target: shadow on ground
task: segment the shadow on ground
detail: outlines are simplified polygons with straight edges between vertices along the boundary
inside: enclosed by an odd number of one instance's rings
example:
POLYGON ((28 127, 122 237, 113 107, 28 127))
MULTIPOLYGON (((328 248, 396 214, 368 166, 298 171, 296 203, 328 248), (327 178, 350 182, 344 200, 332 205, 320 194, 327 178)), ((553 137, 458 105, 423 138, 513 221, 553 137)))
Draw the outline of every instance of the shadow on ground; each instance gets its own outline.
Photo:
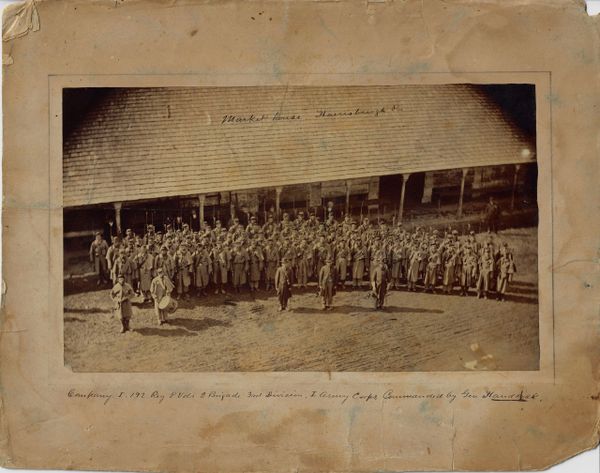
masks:
POLYGON ((212 327, 219 326, 230 327, 231 323, 210 318, 196 319, 173 318, 168 320, 167 326, 159 327, 146 327, 133 329, 133 331, 142 335, 147 336, 175 337, 182 336, 197 336, 199 332, 206 330, 212 327))
MULTIPOLYGON (((353 305, 344 305, 336 306, 334 305, 332 312, 354 313, 352 315, 358 315, 357 312, 362 313, 380 312, 397 313, 420 313, 441 314, 445 311, 437 309, 413 308, 409 307, 389 306, 384 306, 383 310, 377 311, 372 307, 368 307, 353 305)), ((295 313, 310 314, 328 313, 331 311, 326 311, 320 308, 314 308, 301 307, 297 308, 292 308, 291 311, 295 313)))
POLYGON ((89 314, 104 313, 109 313, 112 312, 108 309, 96 307, 86 308, 71 308, 65 307, 64 312, 65 313, 89 314))

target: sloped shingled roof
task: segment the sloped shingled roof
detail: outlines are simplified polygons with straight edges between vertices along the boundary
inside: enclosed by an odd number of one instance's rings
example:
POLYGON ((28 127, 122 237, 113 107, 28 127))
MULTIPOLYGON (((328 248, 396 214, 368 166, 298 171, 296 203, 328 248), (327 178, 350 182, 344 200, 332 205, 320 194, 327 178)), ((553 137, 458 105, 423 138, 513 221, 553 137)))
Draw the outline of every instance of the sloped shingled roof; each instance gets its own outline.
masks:
POLYGON ((89 112, 64 143, 63 180, 63 205, 73 206, 174 196, 379 175, 527 162, 533 160, 532 145, 516 126, 506 119, 499 107, 477 88, 469 85, 402 86, 292 87, 230 87, 113 89, 89 112))

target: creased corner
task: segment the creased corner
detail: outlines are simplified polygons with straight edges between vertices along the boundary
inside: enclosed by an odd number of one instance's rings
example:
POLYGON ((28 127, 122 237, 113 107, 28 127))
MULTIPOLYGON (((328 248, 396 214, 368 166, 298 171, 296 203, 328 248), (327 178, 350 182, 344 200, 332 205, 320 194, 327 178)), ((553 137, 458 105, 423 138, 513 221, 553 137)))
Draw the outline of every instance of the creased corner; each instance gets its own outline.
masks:
POLYGON ((40 28, 39 16, 35 4, 35 0, 28 0, 23 3, 11 5, 5 8, 3 15, 2 28, 3 33, 2 36, 3 41, 9 41, 27 35, 30 31, 37 32, 40 28))
POLYGON ((8 426, 5 415, 5 411, 2 394, 0 389, 0 466, 5 467, 10 467, 12 463, 10 444, 10 436, 8 426))

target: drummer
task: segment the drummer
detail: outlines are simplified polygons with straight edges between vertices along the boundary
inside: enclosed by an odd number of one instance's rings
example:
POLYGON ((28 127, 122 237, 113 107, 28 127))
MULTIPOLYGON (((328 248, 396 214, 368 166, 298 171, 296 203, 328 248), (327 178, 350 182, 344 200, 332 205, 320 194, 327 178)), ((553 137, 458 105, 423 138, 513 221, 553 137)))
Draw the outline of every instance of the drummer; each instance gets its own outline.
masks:
POLYGON ((154 302, 155 312, 158 325, 162 325, 167 322, 167 313, 166 309, 160 309, 160 303, 164 297, 169 297, 174 288, 173 282, 164 274, 162 266, 157 269, 157 276, 152 280, 150 290, 151 295, 154 302))

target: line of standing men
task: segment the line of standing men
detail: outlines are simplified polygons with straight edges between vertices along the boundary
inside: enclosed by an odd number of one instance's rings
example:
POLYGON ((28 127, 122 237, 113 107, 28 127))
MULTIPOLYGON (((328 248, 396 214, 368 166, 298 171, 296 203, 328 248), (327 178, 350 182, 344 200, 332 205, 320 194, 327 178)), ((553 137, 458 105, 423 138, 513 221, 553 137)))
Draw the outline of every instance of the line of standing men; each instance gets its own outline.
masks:
POLYGON ((246 287, 253 293, 264 287, 267 291, 275 290, 280 297, 280 309, 286 309, 292 286, 306 287, 310 282, 316 282, 325 309, 329 309, 336 290, 348 287, 355 289, 361 288, 366 277, 369 281, 376 308, 382 308, 387 288, 397 289, 404 284, 409 291, 423 290, 433 292, 441 285, 443 293, 450 294, 458 284, 462 296, 466 295, 474 288, 478 296, 487 298, 494 290, 498 299, 503 299, 516 268, 512 250, 489 234, 483 241, 472 233, 460 236, 456 230, 448 229, 442 233, 437 230, 417 227, 409 232, 400 225, 390 226, 384 220, 372 225, 368 218, 358 222, 348 216, 338 222, 333 215, 323 222, 313 215, 305 216, 302 211, 293 220, 285 213, 280 223, 271 217, 261 227, 253 216, 245 228, 235 218, 228 229, 217 220, 214 227, 205 224, 200 232, 193 232, 185 223, 179 231, 167 226, 162 233, 149 224, 145 235, 136 235, 128 228, 123 238, 115 237, 110 247, 99 233, 90 245, 90 259, 98 276, 98 284, 104 284, 110 279, 116 285, 119 274, 145 300, 155 300, 152 288, 153 280, 159 275, 170 282, 177 297, 188 298, 191 292, 204 297, 209 289, 224 295, 227 289, 239 292, 246 287))

